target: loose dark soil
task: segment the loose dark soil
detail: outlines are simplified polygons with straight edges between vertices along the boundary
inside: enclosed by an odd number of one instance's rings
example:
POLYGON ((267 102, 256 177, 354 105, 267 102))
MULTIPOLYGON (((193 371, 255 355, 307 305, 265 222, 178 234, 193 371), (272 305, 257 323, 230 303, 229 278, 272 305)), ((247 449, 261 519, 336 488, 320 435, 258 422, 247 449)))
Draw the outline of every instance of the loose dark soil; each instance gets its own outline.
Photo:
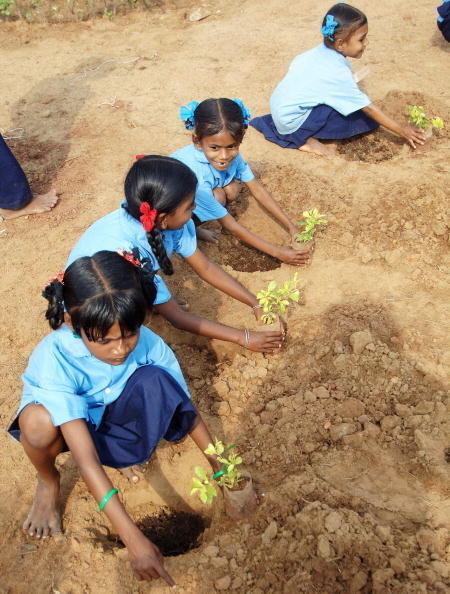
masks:
MULTIPOLYGON (((159 548, 163 556, 176 556, 181 555, 200 546, 199 540, 206 527, 206 521, 201 516, 196 514, 167 508, 162 510, 155 516, 146 516, 137 521, 137 525, 147 538, 159 548)), ((124 546, 122 542, 118 541, 121 547, 124 546)))
POLYGON ((253 248, 244 244, 238 239, 231 235, 225 233, 221 233, 219 239, 219 246, 208 246, 207 250, 209 257, 222 266, 226 265, 230 266, 233 270, 245 272, 268 271, 280 268, 281 264, 280 261, 253 248))

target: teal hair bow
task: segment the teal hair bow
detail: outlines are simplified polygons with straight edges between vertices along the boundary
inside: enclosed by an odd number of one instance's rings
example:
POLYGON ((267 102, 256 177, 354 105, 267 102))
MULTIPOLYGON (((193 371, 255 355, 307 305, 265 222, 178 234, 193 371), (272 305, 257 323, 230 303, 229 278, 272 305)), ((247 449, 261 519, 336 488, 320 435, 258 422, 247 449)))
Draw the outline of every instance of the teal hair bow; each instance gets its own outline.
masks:
POLYGON ((186 129, 191 130, 194 128, 194 114, 195 110, 199 104, 199 101, 190 101, 187 105, 180 108, 180 117, 181 121, 185 124, 186 129))
POLYGON ((241 109, 243 117, 244 123, 244 125, 248 126, 248 124, 251 118, 251 114, 249 110, 240 99, 234 98, 233 100, 241 109))
POLYGON ((331 41, 334 41, 334 36, 335 28, 339 26, 339 23, 334 19, 333 15, 327 14, 326 17, 326 24, 322 27, 321 31, 324 36, 325 37, 331 41))

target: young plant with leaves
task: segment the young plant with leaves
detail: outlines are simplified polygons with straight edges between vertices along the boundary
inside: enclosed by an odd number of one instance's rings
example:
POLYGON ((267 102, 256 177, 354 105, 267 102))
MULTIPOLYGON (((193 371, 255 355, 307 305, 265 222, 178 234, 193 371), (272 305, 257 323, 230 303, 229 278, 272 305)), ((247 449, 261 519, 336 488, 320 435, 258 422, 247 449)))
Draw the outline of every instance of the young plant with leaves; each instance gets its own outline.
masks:
MULTIPOLYGON (((215 456, 218 461, 222 464, 222 469, 211 476, 218 486, 233 489, 243 480, 242 474, 237 467, 243 462, 242 457, 232 453, 228 455, 226 454, 237 446, 237 444, 232 444, 228 446, 224 446, 223 442, 216 439, 214 444, 209 444, 204 453, 210 456, 215 456)), ((198 493, 200 500, 204 503, 210 504, 218 492, 211 482, 205 470, 197 465, 194 469, 196 476, 192 478, 191 495, 198 493)))
POLYGON ((422 106, 412 105, 408 105, 408 114, 411 122, 413 126, 422 130, 427 130, 431 127, 432 128, 442 129, 444 125, 442 118, 438 117, 434 117, 428 118, 422 106))
POLYGON ((259 304, 262 308, 263 312, 261 319, 264 324, 271 324, 276 320, 278 316, 283 315, 291 302, 299 303, 300 295, 300 291, 298 288, 298 275, 296 272, 294 277, 278 286, 276 281, 271 281, 268 285, 267 290, 263 290, 256 294, 259 304))
POLYGON ((315 208, 309 211, 305 211, 302 213, 305 220, 296 224, 299 226, 304 227, 303 230, 296 234, 295 241, 301 243, 310 241, 314 236, 319 226, 327 225, 328 221, 324 217, 326 216, 319 213, 319 211, 315 208))

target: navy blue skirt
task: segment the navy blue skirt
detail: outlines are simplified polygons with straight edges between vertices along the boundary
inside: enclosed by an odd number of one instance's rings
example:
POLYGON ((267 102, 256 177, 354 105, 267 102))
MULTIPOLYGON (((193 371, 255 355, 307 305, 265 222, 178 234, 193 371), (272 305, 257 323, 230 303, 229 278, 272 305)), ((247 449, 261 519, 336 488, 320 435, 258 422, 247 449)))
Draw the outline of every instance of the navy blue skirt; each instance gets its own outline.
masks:
POLYGON ((326 140, 344 139, 356 135, 372 131, 380 125, 368 116, 361 109, 347 116, 342 115, 328 105, 322 104, 312 108, 311 112, 300 128, 293 133, 284 135, 278 132, 270 114, 254 118, 249 122, 252 126, 264 135, 266 139, 285 148, 297 149, 304 145, 310 137, 326 140))
POLYGON ((32 200, 32 193, 25 174, 1 135, 0 133, 0 208, 14 210, 18 210, 26 206, 32 200))
MULTIPOLYGON (((122 468, 147 461, 163 438, 169 441, 178 441, 187 435, 193 427, 197 414, 195 407, 177 381, 165 370, 152 364, 136 369, 118 399, 106 407, 101 423, 97 429, 92 423, 86 422, 102 464, 115 468, 122 468)), ((21 438, 17 417, 8 429, 9 433, 16 439, 21 438)), ((62 451, 68 451, 67 447, 62 451)))
POLYGON ((450 2, 447 1, 437 8, 438 13, 441 20, 437 22, 438 27, 442 33, 446 41, 450 42, 450 2))

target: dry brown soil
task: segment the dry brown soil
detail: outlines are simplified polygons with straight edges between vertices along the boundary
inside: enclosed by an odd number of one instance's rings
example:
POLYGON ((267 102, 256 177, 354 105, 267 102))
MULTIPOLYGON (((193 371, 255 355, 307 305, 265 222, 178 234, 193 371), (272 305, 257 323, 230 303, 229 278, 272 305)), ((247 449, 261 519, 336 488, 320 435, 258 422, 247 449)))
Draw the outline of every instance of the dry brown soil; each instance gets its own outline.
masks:
MULTIPOLYGON (((385 131, 340 145, 337 157, 327 160, 270 145, 251 128, 241 148, 244 156, 294 220, 307 208, 316 207, 328 215, 331 224, 318 238, 313 262, 300 273, 304 302, 289 313, 289 340, 281 356, 267 357, 178 332, 156 318, 153 326, 175 349, 191 387, 193 399, 218 437, 237 442, 264 497, 256 516, 239 524, 226 518, 221 500, 206 510, 189 495, 192 467, 203 459, 192 444, 162 445, 146 471, 146 480, 133 487, 111 470, 131 514, 138 520, 163 509, 200 512, 209 524, 197 549, 165 561, 181 592, 196 594, 230 591, 242 594, 370 592, 411 594, 449 591, 449 463, 448 336, 450 313, 448 294, 449 95, 449 47, 435 30, 435 1, 362 1, 358 4, 369 16, 370 44, 361 63, 372 69, 363 86, 373 99, 402 120, 408 103, 419 103, 446 120, 448 127, 434 138, 428 151, 416 152, 385 131)), ((10 142, 37 191, 55 186, 62 200, 52 213, 1 224, 1 421, 4 428, 16 409, 21 390, 20 376, 35 345, 47 333, 39 287, 63 266, 71 246, 90 223, 115 208, 121 198, 123 177, 137 152, 167 154, 190 141, 178 120, 178 107, 189 100, 217 96, 241 97, 255 115, 267 112, 270 92, 296 54, 318 43, 319 21, 329 3, 302 0, 298 2, 218 0, 203 3, 212 15, 191 24, 184 16, 199 5, 180 0, 111 20, 55 25, 1 24, 2 105, 0 126, 4 129, 25 128, 25 138, 10 142)), ((169 591, 163 583, 146 584, 135 581, 123 550, 116 544, 68 454, 62 457, 65 536, 35 544, 22 535, 20 525, 32 501, 35 475, 20 446, 3 433, 0 439, 2 465, 0 508, 0 590, 5 593, 120 594, 169 591)), ((175 293, 190 300, 192 310, 225 323, 250 324, 249 309, 204 286, 188 267, 177 261, 177 274, 169 282, 175 293)), ((242 259, 239 245, 222 235, 223 254, 213 246, 204 249, 255 292, 272 279, 286 280, 294 271, 248 250, 242 259)), ((240 221, 274 241, 287 242, 287 236, 244 192, 237 207, 240 221)))

